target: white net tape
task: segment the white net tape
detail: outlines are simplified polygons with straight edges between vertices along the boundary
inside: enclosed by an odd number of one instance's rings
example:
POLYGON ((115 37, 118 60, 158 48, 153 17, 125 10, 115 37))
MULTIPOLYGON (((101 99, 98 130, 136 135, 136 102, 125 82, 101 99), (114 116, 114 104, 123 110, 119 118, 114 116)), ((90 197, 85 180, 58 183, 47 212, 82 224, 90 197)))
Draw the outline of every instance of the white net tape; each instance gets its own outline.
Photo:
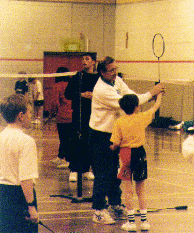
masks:
MULTIPOLYGON (((54 77, 71 76, 75 75, 78 71, 73 71, 75 72, 56 73, 52 73, 46 74, 47 73, 39 74, 7 74, 9 73, 4 74, 0 74, 0 79, 3 78, 36 78, 41 78, 54 77)), ((194 80, 188 79, 172 79, 168 80, 164 80, 163 82, 166 83, 179 83, 192 82, 193 84, 194 80)), ((123 79, 124 81, 131 80, 140 80, 139 78, 127 75, 129 74, 123 74, 123 79)), ((141 80, 144 81, 154 81, 156 80, 145 79, 147 78, 141 80)))
MULTIPOLYGON (((178 84, 178 83, 182 84, 190 82, 194 82, 194 80, 188 79, 171 79, 167 80, 163 80, 160 82, 165 83, 173 83, 178 84)), ((156 82, 156 80, 152 80, 144 78, 142 79, 140 79, 136 77, 128 77, 127 75, 125 76, 124 76, 123 80, 126 81, 134 81, 132 80, 139 81, 152 81, 156 82)))
POLYGON ((75 75, 77 72, 77 71, 75 72, 71 72, 59 73, 41 74, 0 74, 0 78, 41 78, 54 77, 69 76, 75 75))

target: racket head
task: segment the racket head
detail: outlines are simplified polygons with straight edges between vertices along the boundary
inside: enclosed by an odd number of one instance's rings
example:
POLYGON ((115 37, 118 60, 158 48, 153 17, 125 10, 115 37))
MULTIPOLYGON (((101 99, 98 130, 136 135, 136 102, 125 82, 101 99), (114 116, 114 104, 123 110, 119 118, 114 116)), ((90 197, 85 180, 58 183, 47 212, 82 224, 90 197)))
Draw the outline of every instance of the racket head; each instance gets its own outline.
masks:
POLYGON ((152 49, 154 54, 158 59, 162 57, 165 51, 165 44, 163 36, 159 33, 156 33, 153 38, 152 45, 152 49))

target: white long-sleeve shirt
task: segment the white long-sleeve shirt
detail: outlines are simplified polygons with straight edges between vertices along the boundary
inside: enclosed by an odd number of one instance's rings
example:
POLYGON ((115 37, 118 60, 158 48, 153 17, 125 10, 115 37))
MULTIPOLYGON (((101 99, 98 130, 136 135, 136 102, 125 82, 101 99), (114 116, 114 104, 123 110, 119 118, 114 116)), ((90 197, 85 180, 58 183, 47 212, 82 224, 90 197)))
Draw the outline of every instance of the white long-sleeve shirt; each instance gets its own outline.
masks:
POLYGON ((121 98, 126 94, 135 94, 138 96, 139 100, 139 104, 141 105, 150 100, 152 96, 151 96, 150 92, 148 92, 144 94, 136 94, 135 92, 128 88, 128 87, 121 78, 117 76, 115 81, 114 86, 113 86, 102 80, 102 78, 99 78, 95 86, 93 91, 92 104, 92 110, 89 125, 92 129, 103 132, 112 133, 113 125, 115 120, 123 114, 123 112, 120 107, 118 102, 120 98, 121 98))

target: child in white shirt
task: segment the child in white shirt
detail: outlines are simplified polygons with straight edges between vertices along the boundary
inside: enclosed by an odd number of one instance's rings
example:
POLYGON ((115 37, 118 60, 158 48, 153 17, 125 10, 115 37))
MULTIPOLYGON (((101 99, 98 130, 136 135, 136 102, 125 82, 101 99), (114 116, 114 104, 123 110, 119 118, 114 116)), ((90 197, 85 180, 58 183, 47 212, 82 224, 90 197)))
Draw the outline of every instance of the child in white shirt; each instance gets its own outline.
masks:
POLYGON ((37 148, 34 139, 22 131, 24 128, 29 127, 31 120, 31 106, 25 97, 19 94, 15 94, 3 99, 0 104, 0 112, 2 116, 8 124, 3 131, 0 132, 0 204, 1 208, 0 215, 0 233, 8 233, 19 232, 32 233, 38 232, 38 228, 39 216, 37 210, 36 194, 34 188, 34 179, 38 178, 37 157, 37 148))

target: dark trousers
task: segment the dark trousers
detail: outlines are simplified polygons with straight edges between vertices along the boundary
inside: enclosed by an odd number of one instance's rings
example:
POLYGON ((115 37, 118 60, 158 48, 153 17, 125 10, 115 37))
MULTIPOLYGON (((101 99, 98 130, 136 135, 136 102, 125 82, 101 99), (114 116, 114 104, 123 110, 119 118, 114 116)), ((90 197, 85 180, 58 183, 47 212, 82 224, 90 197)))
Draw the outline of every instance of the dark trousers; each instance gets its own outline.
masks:
POLYGON ((106 202, 105 197, 108 196, 108 201, 110 205, 121 205, 121 190, 120 188, 121 180, 117 179, 117 173, 119 164, 119 160, 118 151, 112 152, 110 148, 111 143, 110 140, 111 134, 98 131, 90 129, 89 144, 89 150, 91 155, 92 167, 95 177, 93 189, 93 203, 92 208, 95 209, 100 210, 105 208, 106 202))
MULTIPOLYGON (((3 233, 38 233, 38 224, 30 223, 29 221, 25 220, 25 216, 26 216, 24 212, 27 210, 26 202, 21 186, 7 185, 0 184, 0 232, 3 233)), ((36 201, 35 189, 34 192, 34 197, 36 201)))
POLYGON ((60 142, 59 149, 58 157, 61 159, 65 158, 67 162, 68 160, 69 162, 71 155, 71 140, 72 124, 70 123, 57 123, 57 126, 59 137, 60 142))

